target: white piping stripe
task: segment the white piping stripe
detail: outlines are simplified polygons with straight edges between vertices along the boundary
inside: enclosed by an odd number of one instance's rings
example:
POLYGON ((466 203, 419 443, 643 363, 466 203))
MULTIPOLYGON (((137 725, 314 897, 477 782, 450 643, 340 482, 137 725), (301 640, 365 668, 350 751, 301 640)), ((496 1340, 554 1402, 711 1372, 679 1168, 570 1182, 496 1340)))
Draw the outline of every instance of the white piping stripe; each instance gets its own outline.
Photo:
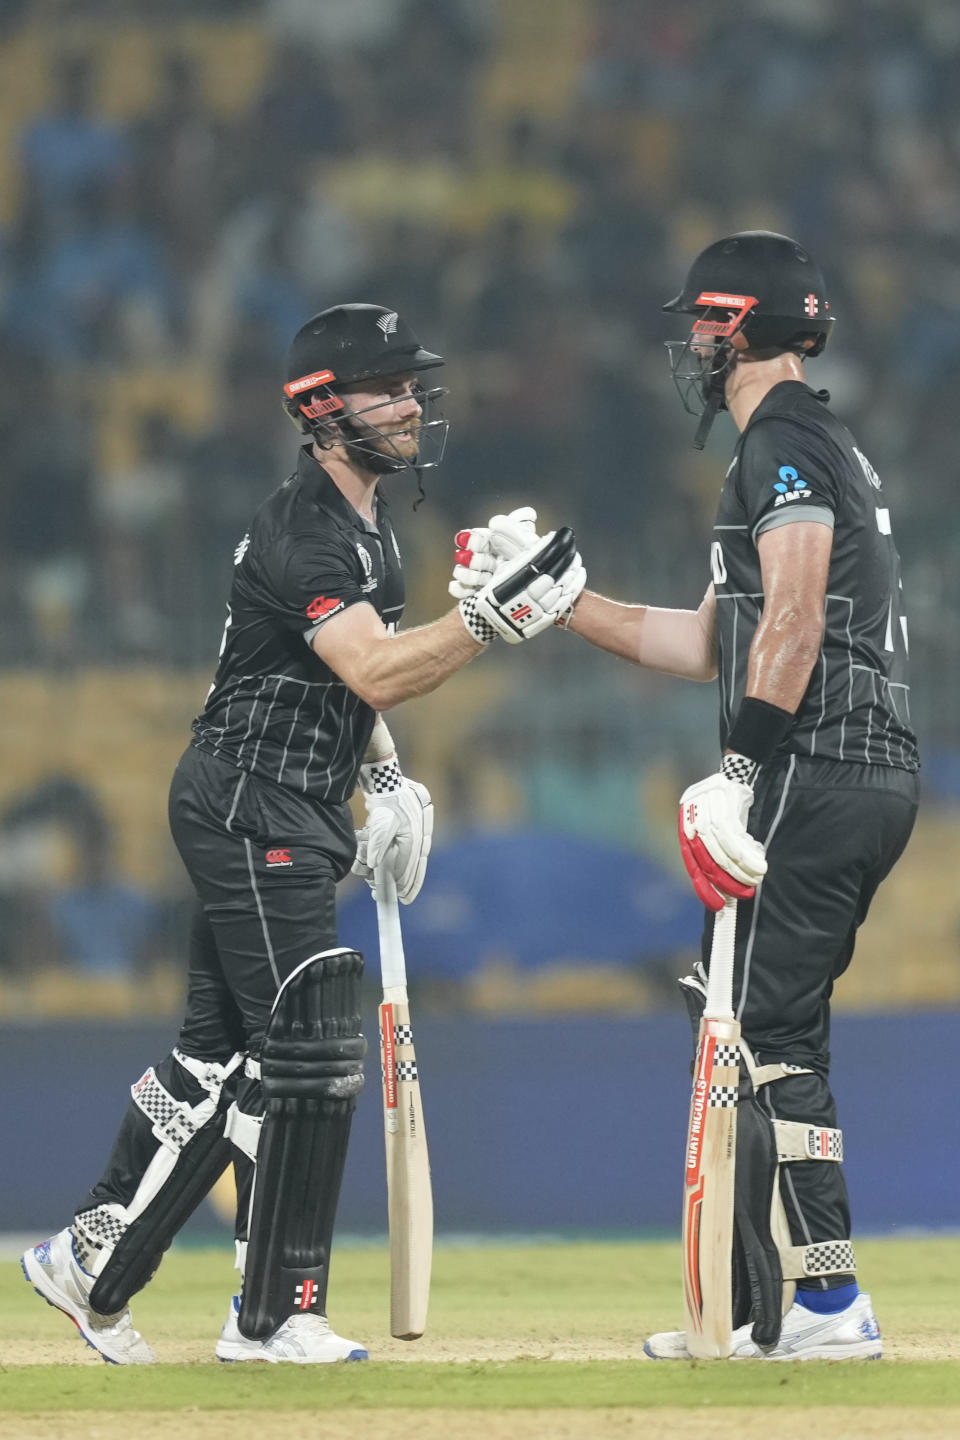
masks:
POLYGON ((853 654, 852 625, 853 605, 851 601, 848 616, 846 630, 848 653, 848 689, 847 712, 842 718, 840 730, 839 756, 841 760, 845 759, 844 750, 846 721, 853 708, 853 654))
MULTIPOLYGON (((306 688, 304 695, 297 703, 285 743, 276 783, 281 783, 288 756, 290 744, 296 727, 300 711, 308 693, 306 688)), ((308 686, 308 682, 296 681, 292 683, 298 683, 308 686)))
POLYGON ((261 682, 251 704, 251 708, 246 732, 237 752, 237 760, 239 761, 242 756, 243 750, 252 733, 253 722, 257 707, 260 702, 260 696, 266 683, 266 676, 261 681, 261 682))
POLYGON ((323 722, 327 699, 325 694, 321 704, 320 712, 314 730, 313 739, 304 765, 301 789, 303 794, 307 792, 309 772, 319 739, 321 726, 323 722))
POLYGON ((251 885, 258 912, 270 967, 275 983, 279 989, 281 983, 270 938, 264 910, 256 879, 253 862, 251 841, 244 836, 244 842, 251 885))
POLYGON ((249 776, 248 771, 241 771, 240 776, 235 791, 231 808, 225 823, 225 827, 228 833, 232 833, 232 825, 241 795, 249 776))
POLYGON ((730 675, 728 689, 728 702, 725 729, 729 730, 732 723, 732 698, 736 692, 736 674, 737 638, 739 625, 740 607, 737 603, 734 612, 730 665, 730 675))
POLYGON ((273 709, 277 701, 280 686, 282 682, 282 677, 277 677, 273 697, 266 713, 254 751, 252 759, 250 763, 251 769, 255 769, 260 748, 262 741, 269 726, 270 717, 273 709))
MULTIPOLYGON (((737 1020, 741 1019, 748 991, 753 949, 762 898, 763 881, 756 888, 750 932, 745 950, 741 987, 737 1010, 737 1020)), ((783 815, 790 786, 796 766, 796 755, 791 755, 789 763, 783 782, 783 787, 777 810, 768 832, 763 842, 766 849, 779 825, 783 815)))
MULTIPOLYGON (((353 697, 355 702, 352 706, 346 704, 342 713, 340 730, 330 758, 330 762, 327 768, 327 777, 326 781, 328 788, 331 784, 333 771, 342 742, 350 727, 350 722, 356 713, 356 707, 359 702, 358 697, 353 697)), ((351 694, 348 693, 348 701, 351 694)))

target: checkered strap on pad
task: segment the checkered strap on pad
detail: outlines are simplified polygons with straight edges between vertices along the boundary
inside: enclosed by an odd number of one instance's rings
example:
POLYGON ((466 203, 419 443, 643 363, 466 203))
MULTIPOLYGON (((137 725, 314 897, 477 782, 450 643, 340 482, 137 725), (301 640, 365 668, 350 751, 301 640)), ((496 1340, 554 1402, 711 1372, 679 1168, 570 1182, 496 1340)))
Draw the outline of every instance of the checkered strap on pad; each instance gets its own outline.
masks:
POLYGON ((103 1204, 94 1208, 80 1212, 75 1216, 72 1226, 75 1250, 80 1265, 91 1274, 102 1268, 102 1263, 120 1240, 125 1232, 128 1224, 123 1207, 116 1204, 103 1204))
POLYGON ((195 1120, 192 1107, 173 1098, 159 1080, 152 1066, 131 1088, 131 1094, 134 1101, 152 1123, 154 1136, 171 1151, 180 1152, 200 1127, 195 1120))
POLYGON ((781 1258, 784 1279, 796 1280, 838 1274, 856 1273, 856 1264, 852 1242, 845 1239, 821 1242, 806 1246, 794 1246, 781 1249, 781 1258))

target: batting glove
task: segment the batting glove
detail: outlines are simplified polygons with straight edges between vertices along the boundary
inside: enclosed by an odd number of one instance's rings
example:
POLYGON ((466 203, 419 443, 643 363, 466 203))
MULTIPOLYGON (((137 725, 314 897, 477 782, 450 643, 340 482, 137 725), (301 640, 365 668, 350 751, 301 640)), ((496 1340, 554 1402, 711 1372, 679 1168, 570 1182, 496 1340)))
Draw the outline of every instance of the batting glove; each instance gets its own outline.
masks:
POLYGON ((475 593, 460 601, 460 613, 466 627, 474 637, 484 643, 499 635, 510 643, 518 643, 567 618, 586 581, 586 573, 576 549, 575 537, 570 527, 562 527, 497 567, 492 578, 475 593))
POLYGON ((365 879, 375 894, 374 871, 380 865, 387 865, 395 879, 398 899, 407 906, 417 897, 423 884, 432 840, 434 809, 429 792, 425 786, 403 776, 395 756, 361 765, 359 780, 367 812, 367 824, 357 831, 357 855, 352 867, 352 872, 365 879))
POLYGON ((536 511, 530 507, 522 507, 506 515, 494 516, 487 526, 461 530, 455 536, 455 561, 452 578, 448 586, 449 593, 458 601, 477 593, 492 577, 501 561, 514 559, 520 552, 541 543, 536 530, 536 511))
POLYGON ((760 767, 745 757, 731 754, 724 757, 722 770, 688 788, 681 797, 679 809, 679 840, 682 857, 698 897, 712 911, 722 910, 726 898, 749 899, 767 871, 764 846, 746 830, 747 820, 754 796, 752 781, 760 767))

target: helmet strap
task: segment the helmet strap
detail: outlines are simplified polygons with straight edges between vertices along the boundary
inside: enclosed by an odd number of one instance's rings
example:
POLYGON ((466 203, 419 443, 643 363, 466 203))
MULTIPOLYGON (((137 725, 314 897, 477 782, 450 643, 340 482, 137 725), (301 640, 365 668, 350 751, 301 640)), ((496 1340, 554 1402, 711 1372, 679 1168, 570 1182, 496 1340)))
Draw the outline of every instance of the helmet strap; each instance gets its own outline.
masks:
POLYGON ((712 383, 692 444, 698 451, 703 449, 710 430, 723 401, 723 385, 721 380, 720 385, 712 383))

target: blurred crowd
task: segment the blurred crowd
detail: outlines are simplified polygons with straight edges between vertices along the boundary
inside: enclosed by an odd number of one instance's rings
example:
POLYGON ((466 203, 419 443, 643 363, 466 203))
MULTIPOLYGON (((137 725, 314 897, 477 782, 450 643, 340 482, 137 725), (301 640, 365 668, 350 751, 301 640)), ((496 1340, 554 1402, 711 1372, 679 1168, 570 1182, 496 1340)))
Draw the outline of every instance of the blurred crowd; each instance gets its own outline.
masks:
MULTIPOLYGON (((427 479, 427 504, 410 514, 416 488, 399 480, 400 532, 432 579, 432 615, 442 601, 449 533, 523 499, 576 526, 593 585, 612 594, 667 604, 697 604, 707 582, 706 535, 734 433, 724 419, 701 456, 671 384, 661 341, 676 334, 659 308, 677 291, 691 257, 718 234, 756 226, 792 233, 811 248, 826 274, 837 333, 812 377, 857 432, 890 495, 907 580, 917 718, 931 774, 960 793, 956 644, 960 531, 952 522, 957 448, 954 393, 960 376, 960 11, 953 0, 739 0, 672 0, 167 0, 161 21, 146 0, 6 0, 0 10, 0 129, 9 148, 0 195, 0 666, 46 668, 143 662, 210 669, 219 639, 234 549, 257 502, 292 470, 297 437, 280 409, 283 357, 292 332, 318 308, 361 299, 401 309, 426 345, 447 355, 451 436, 444 468, 427 479)), ((546 645, 534 659, 562 700, 565 730, 540 746, 534 707, 522 693, 489 714, 477 746, 494 757, 521 729, 541 772, 552 746, 538 819, 553 825, 557 806, 606 817, 618 808, 623 769, 646 758, 627 702, 598 717, 586 656, 575 676, 546 645)), ((650 713, 676 745, 688 701, 649 683, 650 713)), ((698 701, 688 728, 703 731, 698 701)))
POLYGON ((894 497, 921 662, 936 668, 951 652, 958 529, 940 522, 953 497, 953 399, 960 364, 960 14, 951 0, 866 0, 840 7, 817 0, 745 0, 734 8, 702 0, 479 0, 303 0, 166 7, 163 27, 147 5, 29 0, 4 8, 6 44, 53 15, 85 25, 44 27, 43 84, 30 87, 9 130, 16 170, 0 252, 0 565, 3 577, 0 659, 21 663, 142 658, 202 664, 216 642, 231 554, 254 504, 290 470, 296 438, 278 404, 284 346, 305 317, 328 304, 359 297, 404 310, 427 343, 449 356, 451 451, 428 499, 436 517, 455 527, 520 494, 575 522, 597 583, 665 601, 696 602, 705 581, 702 540, 728 432, 698 459, 665 370, 661 305, 676 289, 691 255, 716 234, 757 225, 797 234, 822 261, 839 327, 817 376, 861 434, 894 497), (204 26, 260 28, 263 62, 225 106, 195 37, 204 26), (141 103, 108 110, 111 20, 148 36, 150 60, 141 103))

